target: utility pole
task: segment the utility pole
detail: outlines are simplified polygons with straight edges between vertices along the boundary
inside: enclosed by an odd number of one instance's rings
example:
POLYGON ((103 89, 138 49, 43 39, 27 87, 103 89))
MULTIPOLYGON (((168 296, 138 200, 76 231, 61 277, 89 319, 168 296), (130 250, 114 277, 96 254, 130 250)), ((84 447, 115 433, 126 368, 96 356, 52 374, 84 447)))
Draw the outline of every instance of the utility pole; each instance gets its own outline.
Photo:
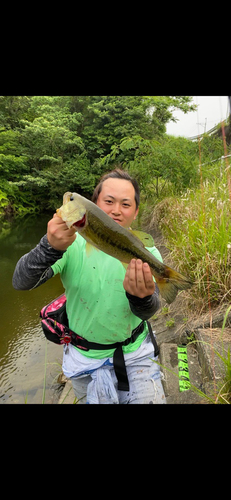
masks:
POLYGON ((206 132, 206 128, 207 118, 205 118, 205 123, 199 123, 197 122, 198 125, 204 126, 204 135, 206 132))

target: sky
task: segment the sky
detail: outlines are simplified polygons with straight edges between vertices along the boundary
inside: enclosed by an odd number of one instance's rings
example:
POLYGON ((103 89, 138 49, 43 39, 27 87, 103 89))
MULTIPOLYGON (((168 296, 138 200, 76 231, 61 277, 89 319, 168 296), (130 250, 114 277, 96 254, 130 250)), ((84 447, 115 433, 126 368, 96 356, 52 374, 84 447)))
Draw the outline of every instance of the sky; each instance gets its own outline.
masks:
POLYGON ((173 115, 180 120, 176 123, 171 122, 167 124, 167 134, 178 136, 191 137, 205 132, 209 130, 219 123, 229 115, 228 98, 227 96, 193 96, 193 103, 198 104, 198 111, 192 112, 185 114, 179 110, 175 110, 173 115))

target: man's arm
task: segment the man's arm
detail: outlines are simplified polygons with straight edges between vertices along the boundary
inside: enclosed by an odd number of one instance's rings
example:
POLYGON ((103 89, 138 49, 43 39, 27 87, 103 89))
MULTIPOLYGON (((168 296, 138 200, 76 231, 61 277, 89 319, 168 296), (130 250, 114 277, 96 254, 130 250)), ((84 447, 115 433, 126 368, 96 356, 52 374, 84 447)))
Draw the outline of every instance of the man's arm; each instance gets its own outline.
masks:
POLYGON ((133 313, 141 319, 143 320, 147 320, 152 317, 159 308, 160 307, 159 292, 157 285, 156 284, 155 291, 152 295, 151 295, 141 298, 137 297, 126 292, 126 295, 129 301, 130 308, 133 313))
POLYGON ((75 239, 75 232, 74 228, 68 229, 64 221, 55 214, 52 219, 48 222, 47 231, 47 235, 43 236, 37 246, 28 253, 21 257, 16 266, 13 276, 12 283, 14 288, 18 290, 29 290, 40 285, 53 276, 53 272, 50 266, 60 259, 67 248, 75 239))
POLYGON ((61 258, 64 252, 62 251, 55 250, 49 243, 46 235, 41 238, 41 239, 38 245, 28 253, 21 257, 16 266, 13 276, 12 283, 14 288, 18 290, 29 290, 38 286, 46 281, 53 276, 53 272, 50 266, 56 262, 57 260, 61 258))

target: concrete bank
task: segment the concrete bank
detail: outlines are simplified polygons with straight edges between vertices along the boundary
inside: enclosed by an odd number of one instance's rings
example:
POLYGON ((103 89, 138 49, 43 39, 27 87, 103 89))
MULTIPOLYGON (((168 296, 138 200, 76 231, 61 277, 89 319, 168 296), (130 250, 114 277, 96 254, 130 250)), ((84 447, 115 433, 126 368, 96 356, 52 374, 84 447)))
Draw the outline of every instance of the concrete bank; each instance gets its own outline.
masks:
POLYGON ((218 394, 224 384, 225 376, 224 363, 221 358, 227 359, 228 355, 228 350, 231 346, 231 315, 229 314, 227 320, 225 329, 222 329, 222 325, 226 311, 226 307, 212 311, 212 319, 208 313, 186 323, 184 316, 185 312, 178 296, 174 303, 169 308, 167 314, 160 310, 152 324, 153 328, 156 332, 157 339, 160 349, 160 355, 159 360, 164 377, 163 383, 167 404, 206 404, 218 401, 218 394), (190 383, 195 387, 183 392, 179 391, 179 374, 178 365, 177 346, 182 343, 187 345, 188 367, 189 371, 190 383), (197 389, 205 395, 210 397, 211 401, 200 395, 197 389), (170 318, 174 324, 172 327, 166 326, 170 318))
POLYGON ((58 404, 77 404, 77 402, 73 389, 72 384, 70 379, 65 379, 67 380, 61 394, 59 399, 58 404))

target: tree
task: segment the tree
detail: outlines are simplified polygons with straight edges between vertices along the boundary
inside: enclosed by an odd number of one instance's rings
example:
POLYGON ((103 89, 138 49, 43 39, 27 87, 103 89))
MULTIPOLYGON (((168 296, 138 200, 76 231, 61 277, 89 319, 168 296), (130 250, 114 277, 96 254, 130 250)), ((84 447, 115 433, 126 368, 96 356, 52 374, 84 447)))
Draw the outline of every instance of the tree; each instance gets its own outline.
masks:
POLYGON ((4 127, 4 129, 14 129, 19 126, 21 119, 27 116, 27 112, 30 105, 30 97, 26 96, 0 96, 0 126, 4 127))
POLYGON ((160 180, 164 181, 163 186, 166 182, 170 182, 178 192, 183 189, 198 182, 198 145, 182 137, 164 136, 151 140, 145 139, 138 135, 135 136, 124 138, 121 142, 119 146, 112 146, 111 153, 100 161, 108 168, 109 164, 118 163, 122 158, 126 158, 122 163, 123 167, 128 168, 129 172, 136 177, 143 191, 151 190, 158 199, 160 192, 160 180), (133 151, 133 157, 128 158, 131 151, 133 151))
POLYGON ((121 140, 125 137, 132 137, 135 135, 139 135, 145 139, 151 139, 162 134, 166 131, 166 123, 171 120, 175 120, 173 117, 173 112, 176 107, 186 112, 195 109, 195 105, 190 104, 192 99, 188 96, 88 96, 88 102, 84 115, 82 135, 89 159, 93 161, 97 158, 109 154, 112 146, 120 144, 121 140))
MULTIPOLYGON (((172 112, 176 106, 186 112, 193 109, 190 96, 0 96, 0 168, 1 190, 5 207, 7 199, 15 211, 20 207, 27 206, 31 208, 39 206, 41 210, 55 206, 65 190, 77 190, 86 195, 90 195, 101 174, 113 163, 114 159, 124 162, 137 170, 137 176, 142 177, 144 171, 151 173, 154 158, 156 167, 155 176, 159 178, 160 165, 158 165, 160 150, 154 147, 155 141, 161 143, 161 139, 164 135, 166 123, 173 118, 172 112)), ((160 176, 164 178, 164 173, 160 171, 160 176)))

